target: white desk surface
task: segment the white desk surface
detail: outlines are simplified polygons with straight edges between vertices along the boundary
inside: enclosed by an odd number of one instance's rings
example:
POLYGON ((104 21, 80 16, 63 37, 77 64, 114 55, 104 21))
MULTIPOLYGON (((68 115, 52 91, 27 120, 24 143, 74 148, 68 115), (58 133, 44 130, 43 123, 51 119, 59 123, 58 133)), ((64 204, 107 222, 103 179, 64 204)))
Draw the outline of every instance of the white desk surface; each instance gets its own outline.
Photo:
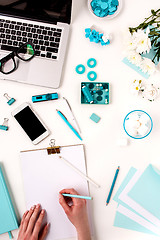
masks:
MULTIPOLYGON (((92 202, 93 215, 93 219, 95 226, 95 239, 100 240, 140 240, 159 239, 155 237, 141 233, 124 229, 113 227, 113 223, 117 205, 112 199, 106 208, 105 203, 117 166, 121 167, 117 182, 114 191, 113 195, 118 188, 131 166, 138 168, 143 168, 150 163, 155 163, 160 166, 159 158, 160 154, 159 140, 160 132, 160 99, 152 102, 131 95, 129 90, 131 82, 135 79, 141 79, 141 76, 121 62, 122 58, 122 36, 121 32, 128 26, 136 26, 144 20, 144 18, 150 15, 150 9, 159 9, 159 0, 123 0, 123 8, 120 14, 115 18, 111 20, 99 19, 93 16, 89 11, 87 5, 87 0, 73 0, 72 21, 67 54, 62 76, 61 87, 56 90, 17 83, 0 81, 0 122, 3 122, 4 117, 9 117, 9 131, 0 131, 0 160, 3 164, 19 215, 22 216, 25 210, 25 202, 20 164, 19 153, 22 150, 45 147, 47 146, 51 138, 55 138, 58 145, 66 145, 80 143, 78 139, 66 125, 60 119, 56 111, 56 101, 51 101, 32 104, 31 99, 32 95, 41 94, 51 92, 58 92, 61 98, 65 96, 69 101, 81 128, 85 146, 88 175, 102 186, 99 190, 90 184, 90 192, 94 199, 92 202), (85 65, 87 61, 90 57, 94 57, 98 63, 95 69, 98 75, 97 81, 109 82, 111 90, 110 101, 110 105, 82 105, 80 102, 80 85, 82 81, 87 81, 86 73, 82 75, 75 74, 75 66, 81 63, 85 65), (37 146, 32 145, 26 135, 22 133, 16 122, 11 116, 11 111, 26 101, 31 103, 35 110, 46 124, 51 131, 51 135, 37 146), (140 140, 129 139, 130 143, 127 147, 121 148, 116 145, 116 141, 122 136, 127 137, 122 127, 123 119, 128 112, 135 109, 141 109, 146 111, 152 116, 154 126, 152 133, 146 139, 140 140), (108 46, 102 46, 91 42, 85 38, 84 29, 93 25, 101 27, 104 31, 113 33, 113 42, 108 46), (2 96, 6 92, 17 100, 12 106, 7 106, 6 99, 2 96), (91 113, 95 113, 101 117, 101 121, 97 124, 89 119, 91 113)), ((8 234, 2 234, 0 239, 8 240, 8 234)), ((13 236, 17 237, 18 231, 13 231, 13 236)), ((150 80, 158 80, 158 76, 152 79, 150 80)))

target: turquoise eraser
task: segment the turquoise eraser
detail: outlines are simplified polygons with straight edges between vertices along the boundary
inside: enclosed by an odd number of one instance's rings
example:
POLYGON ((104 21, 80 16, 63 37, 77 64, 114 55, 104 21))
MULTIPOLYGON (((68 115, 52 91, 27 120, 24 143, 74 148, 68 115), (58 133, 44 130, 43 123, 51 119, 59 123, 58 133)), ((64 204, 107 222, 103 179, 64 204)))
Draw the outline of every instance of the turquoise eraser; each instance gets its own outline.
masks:
POLYGON ((97 123, 99 122, 101 118, 95 114, 93 113, 90 117, 90 119, 97 123))

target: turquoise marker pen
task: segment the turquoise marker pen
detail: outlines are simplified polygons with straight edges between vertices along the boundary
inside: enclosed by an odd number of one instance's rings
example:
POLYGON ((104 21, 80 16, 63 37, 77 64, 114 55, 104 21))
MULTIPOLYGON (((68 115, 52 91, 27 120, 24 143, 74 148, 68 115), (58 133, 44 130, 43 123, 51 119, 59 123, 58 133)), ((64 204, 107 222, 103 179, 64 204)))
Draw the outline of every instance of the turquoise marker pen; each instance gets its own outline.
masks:
POLYGON ((78 132, 77 132, 69 122, 62 112, 56 109, 56 110, 59 115, 69 127, 80 140, 82 141, 82 139, 78 132))
POLYGON ((76 198, 84 199, 88 200, 92 200, 94 198, 87 196, 75 195, 62 193, 63 196, 71 197, 76 198))

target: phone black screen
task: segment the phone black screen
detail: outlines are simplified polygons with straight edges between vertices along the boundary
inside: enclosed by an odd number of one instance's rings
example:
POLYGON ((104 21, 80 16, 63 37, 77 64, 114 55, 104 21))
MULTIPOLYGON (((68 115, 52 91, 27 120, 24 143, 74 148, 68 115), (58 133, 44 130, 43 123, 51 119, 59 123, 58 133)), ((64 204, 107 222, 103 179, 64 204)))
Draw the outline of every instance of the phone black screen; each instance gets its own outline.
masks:
POLYGON ((28 107, 25 108, 14 116, 15 118, 21 126, 32 141, 33 141, 45 132, 46 130, 39 120, 30 108, 30 107, 26 106, 28 107))

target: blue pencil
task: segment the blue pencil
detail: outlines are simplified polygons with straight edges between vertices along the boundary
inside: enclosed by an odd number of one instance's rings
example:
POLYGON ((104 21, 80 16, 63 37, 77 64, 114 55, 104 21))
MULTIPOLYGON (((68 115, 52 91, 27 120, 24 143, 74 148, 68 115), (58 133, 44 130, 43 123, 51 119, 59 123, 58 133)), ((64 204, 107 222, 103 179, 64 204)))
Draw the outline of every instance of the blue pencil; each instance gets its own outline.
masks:
POLYGON ((75 195, 62 193, 63 196, 71 197, 83 199, 90 200, 91 200, 94 198, 87 196, 75 195))
POLYGON ((111 187, 109 193, 106 203, 107 206, 109 202, 114 188, 119 171, 120 167, 119 165, 118 167, 115 174, 111 187))

